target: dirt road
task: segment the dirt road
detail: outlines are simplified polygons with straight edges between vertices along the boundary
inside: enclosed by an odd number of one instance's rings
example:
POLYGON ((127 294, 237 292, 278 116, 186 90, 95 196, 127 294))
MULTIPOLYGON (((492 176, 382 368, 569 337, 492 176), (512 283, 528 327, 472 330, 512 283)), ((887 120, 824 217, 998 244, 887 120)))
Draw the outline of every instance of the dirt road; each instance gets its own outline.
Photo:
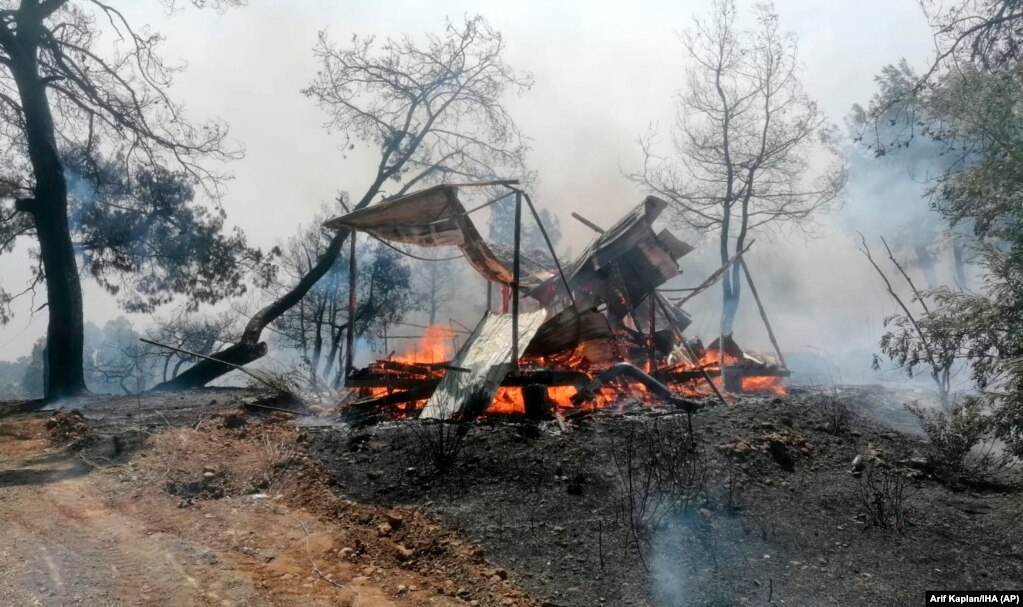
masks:
POLYGON ((102 444, 78 453, 52 445, 44 417, 0 420, 0 605, 178 606, 217 605, 389 606, 394 605, 530 605, 528 600, 517 601, 506 581, 493 582, 441 557, 434 565, 451 569, 450 578, 420 574, 411 548, 406 559, 394 558, 391 538, 377 538, 383 514, 363 509, 337 523, 301 507, 288 506, 280 491, 280 479, 268 477, 268 458, 280 460, 283 442, 269 431, 252 440, 229 444, 223 433, 210 435, 188 429, 151 437, 146 448, 116 463, 105 457, 102 444), (260 474, 269 479, 274 495, 230 490, 241 477, 248 482, 260 474), (475 577, 505 593, 471 596, 476 588, 455 586, 460 574, 475 577), (181 482, 196 477, 203 481, 218 481, 216 496, 204 493, 212 484, 181 482), (195 496, 168 495, 173 487, 193 487, 195 496))

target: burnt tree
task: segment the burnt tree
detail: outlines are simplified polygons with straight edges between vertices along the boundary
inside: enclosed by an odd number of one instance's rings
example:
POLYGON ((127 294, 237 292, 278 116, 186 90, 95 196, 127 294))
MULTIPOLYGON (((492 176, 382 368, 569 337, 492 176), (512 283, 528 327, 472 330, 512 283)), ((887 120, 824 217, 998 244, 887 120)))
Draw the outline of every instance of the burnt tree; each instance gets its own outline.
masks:
MULTIPOLYGON (((338 46, 322 31, 314 51, 321 67, 311 84, 303 92, 327 112, 327 129, 341 133, 348 150, 361 143, 379 149, 377 169, 353 209, 361 209, 384 196, 400 196, 416 188, 441 182, 494 176, 500 170, 503 177, 523 173, 525 146, 514 122, 501 102, 506 93, 526 91, 531 84, 530 76, 519 74, 503 62, 504 40, 481 16, 474 16, 458 24, 448 23, 442 33, 428 35, 420 43, 408 37, 377 42, 374 38, 353 37, 348 45, 338 46)), ((197 364, 157 389, 184 389, 201 386, 233 369, 217 360, 243 366, 266 354, 267 346, 260 338, 265 328, 299 303, 337 262, 349 233, 341 229, 333 234, 317 260, 292 286, 250 318, 238 342, 197 364)))
POLYGON ((175 68, 164 63, 156 52, 161 37, 145 30, 135 30, 117 9, 98 0, 25 0, 0 3, 0 152, 5 162, 5 193, 14 204, 4 203, 0 233, 4 240, 0 251, 9 250, 14 238, 32 234, 38 242, 38 281, 45 281, 48 311, 47 343, 48 377, 45 397, 53 399, 84 393, 83 348, 84 341, 82 290, 69 216, 69 192, 64 155, 70 149, 91 157, 113 150, 127 172, 139 164, 154 165, 168 160, 209 188, 216 188, 217 177, 197 164, 205 156, 232 157, 224 145, 225 129, 216 123, 199 127, 186 123, 180 108, 165 95, 175 68), (106 28, 125 42, 120 49, 107 52, 100 35, 106 28))
MULTIPOLYGON (((800 87, 796 37, 779 31, 778 17, 771 5, 757 5, 754 10, 755 28, 744 30, 739 28, 733 0, 715 1, 709 20, 698 20, 681 38, 693 66, 688 72, 688 88, 680 93, 676 124, 670 136, 674 154, 665 160, 656 154, 657 133, 652 131, 639 140, 646 160, 641 170, 627 175, 632 181, 670 202, 680 223, 692 229, 716 235, 722 265, 746 246, 752 232, 769 223, 798 223, 837 198, 846 177, 841 160, 830 140, 825 116, 800 87), (826 153, 811 163, 810 152, 820 150, 826 153), (830 154, 832 163, 820 162, 830 154)), ((741 296, 741 264, 736 264, 722 276, 722 335, 730 335, 741 296)))

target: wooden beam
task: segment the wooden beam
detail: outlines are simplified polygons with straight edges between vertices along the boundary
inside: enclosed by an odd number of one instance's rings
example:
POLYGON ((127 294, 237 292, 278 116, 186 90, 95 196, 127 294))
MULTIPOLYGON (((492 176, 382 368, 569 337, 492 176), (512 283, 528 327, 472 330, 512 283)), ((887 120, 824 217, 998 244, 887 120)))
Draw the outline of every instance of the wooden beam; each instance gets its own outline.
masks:
POLYGON ((605 230, 576 212, 572 212, 571 216, 578 221, 596 232, 600 234, 604 234, 605 230))
POLYGON ((759 312, 767 330, 769 338, 774 348, 780 363, 783 368, 787 368, 785 361, 762 302, 744 259, 739 262, 742 268, 754 299, 758 307, 759 312))

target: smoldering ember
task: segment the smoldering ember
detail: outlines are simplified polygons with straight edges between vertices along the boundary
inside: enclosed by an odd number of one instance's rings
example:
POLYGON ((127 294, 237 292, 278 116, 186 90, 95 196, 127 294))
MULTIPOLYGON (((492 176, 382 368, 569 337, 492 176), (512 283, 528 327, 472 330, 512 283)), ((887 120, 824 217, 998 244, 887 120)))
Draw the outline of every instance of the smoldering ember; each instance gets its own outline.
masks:
POLYGON ((4 156, 0 183, 0 605, 541 606, 921 605, 936 602, 1018 601, 1023 591, 1023 213, 1023 6, 1016 0, 825 3, 684 2, 356 3, 325 2, 8 0, 0 4, 0 119, 4 156))

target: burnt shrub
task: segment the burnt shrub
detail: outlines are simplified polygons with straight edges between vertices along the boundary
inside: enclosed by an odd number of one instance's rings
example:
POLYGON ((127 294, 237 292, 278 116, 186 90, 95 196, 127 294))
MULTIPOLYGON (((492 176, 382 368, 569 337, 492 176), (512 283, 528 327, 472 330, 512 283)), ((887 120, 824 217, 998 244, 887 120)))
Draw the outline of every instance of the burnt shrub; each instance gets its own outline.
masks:
POLYGON ((467 424, 428 420, 408 424, 408 435, 411 439, 408 449, 410 457, 414 463, 429 469, 437 476, 445 476, 452 472, 458 462, 464 446, 468 428, 467 424))
POLYGON ((911 488, 910 480, 900 471, 870 463, 857 479, 859 502, 865 522, 868 526, 901 534, 906 533, 908 522, 908 504, 915 492, 911 488))
POLYGON ((810 405, 823 417, 823 424, 822 429, 831 434, 838 435, 845 431, 848 427, 851 415, 849 407, 836 386, 833 384, 829 386, 823 385, 813 388, 809 399, 810 405))
POLYGON ((621 438, 612 440, 611 453, 620 491, 622 516, 640 553, 648 549, 654 536, 670 521, 681 519, 706 499, 709 472, 706 455, 688 420, 681 415, 632 421, 621 438))

